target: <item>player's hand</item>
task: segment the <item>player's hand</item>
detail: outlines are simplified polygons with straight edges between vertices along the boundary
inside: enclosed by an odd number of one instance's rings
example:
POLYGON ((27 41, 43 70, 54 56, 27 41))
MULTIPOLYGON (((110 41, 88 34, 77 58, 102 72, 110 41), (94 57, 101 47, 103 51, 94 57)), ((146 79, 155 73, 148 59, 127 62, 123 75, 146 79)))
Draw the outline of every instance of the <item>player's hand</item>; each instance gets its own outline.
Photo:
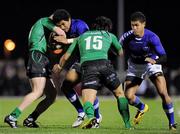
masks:
POLYGON ((146 56, 145 61, 152 64, 155 64, 157 62, 155 60, 149 57, 147 57, 146 56))
POLYGON ((59 64, 55 64, 53 67, 53 70, 52 68, 53 73, 56 73, 54 74, 59 73, 60 73, 62 69, 62 66, 61 68, 59 64))
POLYGON ((68 44, 68 42, 65 36, 60 36, 62 35, 58 36, 54 36, 54 40, 61 43, 66 44, 68 44))

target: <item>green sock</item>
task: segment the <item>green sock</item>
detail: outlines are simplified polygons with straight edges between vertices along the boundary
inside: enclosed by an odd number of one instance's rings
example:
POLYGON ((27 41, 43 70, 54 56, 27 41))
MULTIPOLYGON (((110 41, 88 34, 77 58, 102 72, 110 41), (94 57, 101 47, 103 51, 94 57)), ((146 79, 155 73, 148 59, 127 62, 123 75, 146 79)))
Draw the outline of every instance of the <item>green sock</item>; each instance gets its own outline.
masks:
POLYGON ((88 101, 84 103, 83 108, 88 118, 93 118, 94 116, 94 110, 93 106, 91 102, 88 101))
POLYGON ((118 105, 118 109, 122 117, 125 124, 126 129, 127 128, 130 128, 131 127, 130 120, 130 115, 129 111, 128 100, 124 97, 119 97, 117 100, 118 105))
POLYGON ((18 107, 14 109, 14 110, 10 115, 17 119, 20 115, 22 113, 20 109, 18 107))

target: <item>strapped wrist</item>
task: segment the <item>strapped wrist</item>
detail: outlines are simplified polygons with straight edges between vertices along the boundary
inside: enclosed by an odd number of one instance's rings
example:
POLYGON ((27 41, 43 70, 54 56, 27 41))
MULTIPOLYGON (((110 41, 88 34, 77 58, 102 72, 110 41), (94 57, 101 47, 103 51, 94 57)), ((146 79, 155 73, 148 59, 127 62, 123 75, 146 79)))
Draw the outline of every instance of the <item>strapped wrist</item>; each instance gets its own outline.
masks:
POLYGON ((67 39, 68 44, 69 44, 73 43, 74 39, 70 38, 72 39, 67 39))

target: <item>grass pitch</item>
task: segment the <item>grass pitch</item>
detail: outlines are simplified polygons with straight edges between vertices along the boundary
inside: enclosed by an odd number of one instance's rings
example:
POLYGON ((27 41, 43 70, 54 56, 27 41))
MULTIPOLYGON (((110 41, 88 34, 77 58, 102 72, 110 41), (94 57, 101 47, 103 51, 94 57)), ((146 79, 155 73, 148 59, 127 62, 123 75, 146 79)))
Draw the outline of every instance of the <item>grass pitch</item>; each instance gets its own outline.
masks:
MULTIPOLYGON (((0 134, 167 134, 171 133, 176 134, 180 134, 180 129, 179 126, 176 132, 170 132, 168 128, 168 121, 164 112, 162 109, 161 101, 159 98, 153 99, 143 99, 144 102, 148 104, 150 109, 144 116, 142 121, 139 125, 135 126, 135 130, 127 130, 124 128, 124 124, 121 117, 118 112, 116 101, 113 97, 99 97, 100 103, 100 110, 103 117, 103 120, 99 129, 89 129, 83 130, 79 128, 72 128, 71 126, 75 119, 77 115, 76 111, 72 105, 68 101, 68 100, 63 97, 58 97, 55 103, 45 112, 40 116, 38 120, 40 128, 26 128, 22 126, 23 119, 27 117, 34 109, 37 104, 40 100, 39 100, 34 103, 23 112, 18 121, 19 129, 13 129, 3 122, 5 116, 11 112, 22 100, 21 96, 18 98, 0 97, 0 134)), ((180 99, 176 98, 173 98, 175 115, 175 119, 178 124, 180 124, 180 99)), ((134 116, 136 112, 135 108, 130 105, 131 121, 132 121, 134 116)))

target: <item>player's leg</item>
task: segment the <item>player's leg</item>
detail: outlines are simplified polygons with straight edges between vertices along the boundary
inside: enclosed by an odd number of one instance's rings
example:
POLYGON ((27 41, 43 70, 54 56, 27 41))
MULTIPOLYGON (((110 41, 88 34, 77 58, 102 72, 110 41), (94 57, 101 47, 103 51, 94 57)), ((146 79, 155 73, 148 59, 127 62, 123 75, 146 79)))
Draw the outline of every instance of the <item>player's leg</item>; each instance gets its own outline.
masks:
MULTIPOLYGON (((94 112, 96 113, 94 113, 97 120, 97 124, 93 127, 98 128, 99 128, 99 124, 102 120, 102 116, 99 111, 99 101, 97 96, 96 98, 93 105, 94 107, 94 112)), ((75 63, 72 68, 75 69, 78 75, 78 80, 75 82, 78 82, 78 87, 77 85, 75 86, 79 88, 79 89, 75 91, 80 91, 78 92, 80 96, 81 94, 81 83, 82 85, 81 80, 81 73, 82 75, 80 65, 81 64, 75 63)))
MULTIPOLYGON (((81 128, 97 128, 95 127, 94 127, 97 122, 95 115, 94 106, 93 105, 96 99, 97 102, 98 104, 98 99, 97 101, 96 98, 97 90, 100 89, 101 85, 100 80, 100 74, 98 68, 94 66, 98 66, 97 63, 100 63, 95 61, 96 62, 86 62, 82 64, 81 68, 82 72, 81 76, 82 80, 82 96, 83 108, 86 114, 87 118, 87 120, 82 123, 81 128)), ((99 105, 98 106, 99 108, 99 105)))
POLYGON ((11 115, 6 116, 4 120, 4 122, 8 123, 12 128, 17 128, 17 122, 16 122, 18 117, 20 116, 23 110, 27 107, 33 102, 40 97, 43 93, 44 88, 45 86, 46 78, 44 77, 35 77, 37 78, 33 78, 30 80, 32 87, 32 92, 31 92, 25 96, 21 104, 13 110, 10 114, 11 115))
POLYGON ((94 89, 83 89, 82 91, 82 95, 83 107, 87 117, 87 119, 81 126, 81 128, 85 129, 88 128, 92 128, 96 122, 96 117, 94 115, 94 109, 93 105, 96 97, 97 91, 94 89))
POLYGON ((134 118, 134 124, 139 124, 145 112, 147 112, 149 108, 148 109, 148 105, 142 102, 138 96, 136 96, 136 93, 139 88, 140 84, 141 84, 143 79, 147 72, 147 65, 145 64, 139 65, 141 64, 136 64, 129 60, 128 63, 128 68, 125 83, 125 95, 128 100, 129 104, 137 108, 138 109, 136 114, 134 118))
POLYGON ((121 82, 120 81, 115 71, 115 70, 111 64, 107 62, 109 64, 106 64, 106 69, 101 69, 104 71, 101 71, 103 76, 103 81, 106 87, 110 90, 111 90, 115 97, 116 97, 117 101, 118 108, 120 115, 121 115, 124 122, 126 128, 131 129, 130 118, 128 103, 128 101, 125 96, 124 93, 121 82))
POLYGON ((101 121, 102 123, 102 116, 99 111, 99 100, 97 96, 96 97, 96 98, 93 105, 94 109, 94 115, 96 118, 96 123, 91 127, 94 128, 99 128, 100 126, 101 121))
POLYGON ((166 82, 165 78, 162 72, 158 72, 156 73, 150 77, 151 80, 154 84, 162 100, 162 104, 164 111, 165 112, 169 122, 169 129, 172 130, 176 130, 176 125, 174 117, 174 109, 172 100, 170 96, 168 95, 166 82))
POLYGON ((57 94, 57 90, 54 86, 54 84, 52 80, 48 79, 46 83, 45 92, 44 90, 45 97, 36 107, 34 111, 23 121, 23 125, 27 127, 34 128, 40 127, 39 126, 36 122, 37 118, 45 111, 53 104, 56 98, 57 94))
MULTIPOLYGON (((93 105, 94 109, 94 114, 96 118, 97 121, 95 125, 94 123, 94 127, 93 125, 92 128, 99 128, 100 124, 102 120, 102 116, 99 112, 99 100, 97 96, 96 98, 93 105)), ((77 84, 74 88, 78 95, 81 96, 82 96, 82 92, 81 87, 82 83, 81 82, 77 84)), ((82 74, 79 74, 79 78, 80 76, 82 74)))
POLYGON ((47 78, 49 74, 47 73, 49 72, 48 69, 49 61, 47 57, 38 51, 32 51, 29 56, 27 67, 27 74, 30 80, 30 84, 31 84, 32 91, 25 96, 24 99, 21 104, 12 111, 9 115, 5 117, 4 122, 8 123, 12 128, 17 128, 17 119, 25 108, 29 106, 32 102, 39 98, 43 93, 45 87, 46 81, 46 76, 47 78))
POLYGON ((129 129, 133 128, 131 126, 130 119, 130 115, 129 110, 128 101, 125 96, 124 93, 123 89, 122 88, 122 84, 120 85, 114 90, 113 89, 113 93, 117 100, 117 102, 119 113, 120 113, 125 124, 125 127, 129 129))
POLYGON ((142 81, 142 79, 137 77, 129 76, 126 77, 125 86, 125 95, 128 100, 130 105, 134 106, 138 109, 134 119, 134 123, 135 125, 140 123, 141 120, 145 112, 147 112, 149 108, 148 109, 148 105, 142 102, 139 97, 135 95, 142 81))
POLYGON ((74 107, 78 113, 77 119, 76 120, 73 124, 72 127, 78 127, 83 121, 85 117, 85 115, 82 104, 81 103, 78 95, 74 89, 75 86, 79 81, 78 75, 75 69, 71 69, 67 72, 66 77, 66 79, 64 81, 62 85, 62 88, 61 89, 66 97, 69 101, 74 107))

